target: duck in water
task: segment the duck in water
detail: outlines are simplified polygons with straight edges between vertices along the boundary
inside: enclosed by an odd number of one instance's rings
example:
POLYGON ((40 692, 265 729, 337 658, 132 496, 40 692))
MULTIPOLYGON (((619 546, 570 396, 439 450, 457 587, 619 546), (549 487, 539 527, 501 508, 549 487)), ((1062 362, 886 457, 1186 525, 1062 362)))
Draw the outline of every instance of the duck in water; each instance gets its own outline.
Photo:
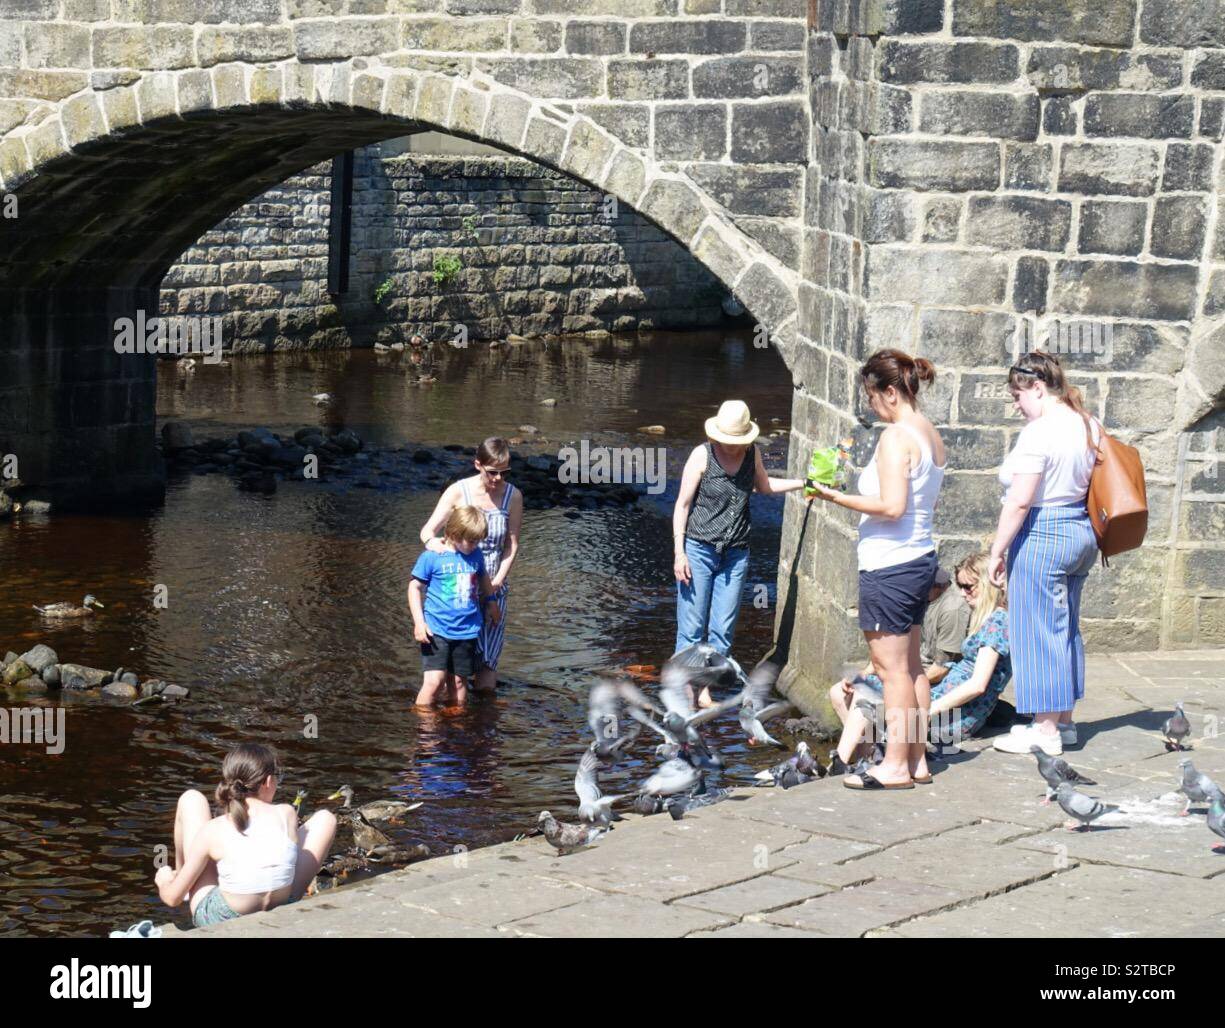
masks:
POLYGON ((104 609, 104 605, 91 594, 84 596, 81 606, 68 602, 61 602, 45 605, 34 605, 34 609, 46 618, 77 618, 91 616, 94 612, 92 608, 104 609))

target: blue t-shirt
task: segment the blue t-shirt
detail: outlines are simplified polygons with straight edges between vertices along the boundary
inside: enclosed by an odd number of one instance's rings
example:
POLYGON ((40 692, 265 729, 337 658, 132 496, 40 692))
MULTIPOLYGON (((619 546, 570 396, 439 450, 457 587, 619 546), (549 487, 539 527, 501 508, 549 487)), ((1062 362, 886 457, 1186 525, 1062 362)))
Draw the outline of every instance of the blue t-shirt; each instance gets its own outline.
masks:
POLYGON ((468 555, 456 551, 436 552, 428 549, 420 555, 412 570, 412 577, 425 583, 426 593, 423 606, 426 623, 432 633, 448 639, 468 639, 480 636, 483 620, 480 598, 480 580, 485 568, 482 553, 478 548, 468 555))

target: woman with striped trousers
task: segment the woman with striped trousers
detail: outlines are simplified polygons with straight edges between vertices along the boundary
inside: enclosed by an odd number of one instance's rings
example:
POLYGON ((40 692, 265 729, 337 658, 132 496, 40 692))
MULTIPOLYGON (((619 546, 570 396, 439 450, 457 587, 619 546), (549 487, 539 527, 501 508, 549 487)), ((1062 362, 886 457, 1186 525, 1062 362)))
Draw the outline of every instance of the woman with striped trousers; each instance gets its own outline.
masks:
POLYGON ((1006 575, 1015 692, 1018 712, 1034 715, 1032 724, 1015 726, 1009 735, 997 737, 993 747, 1000 752, 1028 754, 1034 744, 1052 756, 1078 741, 1072 710, 1084 693, 1085 657, 1079 622, 1082 589, 1098 551, 1085 504, 1102 428, 1084 409, 1079 390, 1068 384, 1059 359, 1038 350, 1019 359, 1009 372, 1009 388, 1017 407, 1027 421, 998 475, 1007 490, 988 562, 993 582, 1002 586, 1006 575))

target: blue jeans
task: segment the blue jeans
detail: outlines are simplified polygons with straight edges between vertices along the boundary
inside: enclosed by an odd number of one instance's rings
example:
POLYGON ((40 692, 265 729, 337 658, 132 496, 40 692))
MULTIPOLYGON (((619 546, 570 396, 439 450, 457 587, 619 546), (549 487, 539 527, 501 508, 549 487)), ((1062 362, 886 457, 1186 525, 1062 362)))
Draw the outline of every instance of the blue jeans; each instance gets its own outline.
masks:
POLYGON ((691 583, 678 583, 677 621, 678 627, 675 653, 701 641, 706 641, 720 652, 726 654, 730 652, 748 565, 749 547, 731 548, 720 554, 712 544, 685 539, 685 551, 691 571, 691 583))

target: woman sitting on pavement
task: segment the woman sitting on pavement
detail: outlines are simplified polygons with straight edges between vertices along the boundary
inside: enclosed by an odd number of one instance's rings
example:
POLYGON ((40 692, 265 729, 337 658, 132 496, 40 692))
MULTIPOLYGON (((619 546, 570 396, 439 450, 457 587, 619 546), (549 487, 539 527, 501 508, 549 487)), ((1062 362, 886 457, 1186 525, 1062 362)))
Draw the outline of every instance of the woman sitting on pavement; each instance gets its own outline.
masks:
POLYGON ((264 744, 244 743, 231 750, 225 758, 215 800, 225 813, 213 819, 207 798, 196 789, 185 791, 178 800, 174 829, 175 867, 162 866, 154 878, 162 901, 172 908, 188 900, 196 928, 289 903, 301 897, 326 859, 336 831, 336 818, 332 812, 320 810, 299 827, 296 808, 289 804, 272 805, 280 775, 276 753, 264 744))
MULTIPOLYGON (((1007 624, 1006 598, 1002 589, 993 584, 988 573, 989 553, 981 552, 965 558, 956 568, 955 584, 971 607, 968 636, 962 645, 962 656, 932 689, 930 737, 934 744, 954 745, 982 730, 1012 674, 1007 624)), ((855 701, 859 695, 874 707, 884 697, 880 678, 870 674, 854 682, 840 682, 831 692, 834 708, 845 727, 832 760, 829 774, 860 773, 852 767, 876 741, 868 736, 874 724, 855 701)))

